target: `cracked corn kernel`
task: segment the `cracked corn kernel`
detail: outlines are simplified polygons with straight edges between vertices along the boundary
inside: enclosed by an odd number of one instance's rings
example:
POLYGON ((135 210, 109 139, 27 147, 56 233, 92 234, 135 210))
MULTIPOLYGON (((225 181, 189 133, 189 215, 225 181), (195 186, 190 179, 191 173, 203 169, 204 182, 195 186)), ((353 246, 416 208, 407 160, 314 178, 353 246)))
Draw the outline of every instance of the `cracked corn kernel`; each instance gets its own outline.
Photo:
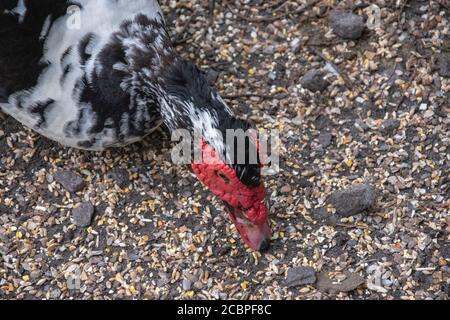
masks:
POLYGON ((353 165, 353 160, 350 159, 346 161, 346 165, 351 168, 353 165))
POLYGON ((345 145, 349 144, 352 140, 352 137, 350 136, 342 136, 342 138, 340 140, 340 144, 345 145))

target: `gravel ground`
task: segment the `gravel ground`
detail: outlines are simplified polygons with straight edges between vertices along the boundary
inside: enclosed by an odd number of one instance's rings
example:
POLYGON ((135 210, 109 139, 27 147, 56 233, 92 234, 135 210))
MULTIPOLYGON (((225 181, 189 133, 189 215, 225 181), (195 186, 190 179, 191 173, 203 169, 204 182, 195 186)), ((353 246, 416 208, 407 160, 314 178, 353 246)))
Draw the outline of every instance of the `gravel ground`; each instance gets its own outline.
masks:
POLYGON ((187 168, 172 165, 167 131, 161 129, 145 141, 120 150, 96 153, 64 148, 37 135, 10 118, 0 115, 0 298, 15 299, 226 299, 448 299, 450 291, 450 131, 450 65, 449 0, 371 1, 381 9, 381 19, 375 30, 366 23, 369 8, 365 2, 322 0, 306 6, 306 1, 193 1, 163 1, 166 18, 180 53, 196 61, 239 114, 263 128, 281 130, 281 169, 278 175, 267 177, 274 235, 271 249, 264 255, 246 250, 217 200, 204 190, 187 168))

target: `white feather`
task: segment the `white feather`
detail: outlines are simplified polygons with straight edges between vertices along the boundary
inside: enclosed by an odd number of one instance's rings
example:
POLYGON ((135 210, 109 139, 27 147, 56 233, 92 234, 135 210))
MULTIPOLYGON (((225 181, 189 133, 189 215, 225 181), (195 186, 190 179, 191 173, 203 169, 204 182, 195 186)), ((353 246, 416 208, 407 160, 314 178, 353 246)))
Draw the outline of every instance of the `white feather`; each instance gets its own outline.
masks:
POLYGON ((44 40, 47 36, 50 28, 51 20, 51 15, 47 16, 41 31, 39 39, 42 40, 44 40))
POLYGON ((22 23, 25 17, 27 10, 24 0, 18 0, 17 6, 13 9, 10 11, 19 15, 19 23, 22 23))

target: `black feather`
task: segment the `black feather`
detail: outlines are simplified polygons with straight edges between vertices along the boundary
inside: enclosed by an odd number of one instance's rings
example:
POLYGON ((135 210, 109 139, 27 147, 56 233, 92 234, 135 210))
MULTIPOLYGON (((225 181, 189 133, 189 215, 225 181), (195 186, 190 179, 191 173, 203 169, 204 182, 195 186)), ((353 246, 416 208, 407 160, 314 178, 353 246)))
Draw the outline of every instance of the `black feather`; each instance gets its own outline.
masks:
MULTIPOLYGON (((226 150, 229 153, 234 155, 231 166, 236 171, 237 175, 242 183, 252 188, 260 186, 261 180, 261 175, 259 155, 254 142, 247 135, 245 138, 245 163, 239 163, 238 146, 238 138, 235 137, 234 141, 226 141, 226 149, 234 148, 233 152, 226 150), (254 157, 256 154, 256 160, 254 157)), ((220 129, 222 131, 223 137, 226 137, 226 130, 241 130, 245 133, 252 129, 250 124, 243 120, 233 117, 229 117, 222 122, 220 129)))
POLYGON ((47 16, 51 14, 52 19, 51 23, 65 13, 69 4, 68 1, 60 0, 25 0, 27 11, 22 23, 19 23, 19 17, 7 11, 13 9, 17 4, 17 0, 2 0, 0 3, 0 83, 7 96, 15 92, 35 86, 41 73, 49 64, 40 61, 43 54, 44 46, 44 42, 40 37, 40 32, 35 30, 41 30, 47 16), (22 70, 26 70, 25 74, 22 70))

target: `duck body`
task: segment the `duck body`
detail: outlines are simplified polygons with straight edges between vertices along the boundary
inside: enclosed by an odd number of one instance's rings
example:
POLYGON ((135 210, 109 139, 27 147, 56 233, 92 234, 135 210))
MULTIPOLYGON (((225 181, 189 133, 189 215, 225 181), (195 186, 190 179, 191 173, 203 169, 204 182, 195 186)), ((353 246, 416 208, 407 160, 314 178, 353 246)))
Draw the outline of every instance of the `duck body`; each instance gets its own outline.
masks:
POLYGON ((244 161, 240 163, 234 145, 227 145, 224 140, 229 130, 246 132, 250 127, 248 123, 237 118, 215 90, 208 83, 204 75, 194 64, 181 58, 175 51, 171 43, 158 2, 154 0, 78 0, 74 2, 63 0, 3 0, 0 4, 0 110, 42 135, 63 145, 82 149, 100 151, 110 147, 119 147, 141 140, 163 122, 172 133, 182 129, 196 139, 191 142, 203 151, 202 158, 191 163, 194 173, 203 184, 226 204, 229 216, 243 239, 252 249, 259 250, 267 248, 270 237, 268 210, 264 200, 266 192, 262 181, 259 161, 251 164, 249 155, 257 153, 257 142, 252 138, 244 141, 244 161), (212 162, 204 160, 214 155, 212 162))
POLYGON ((79 0, 76 4, 62 0, 15 0, 4 3, 0 11, 0 109, 39 133, 66 146, 98 151, 110 147, 119 147, 142 139, 161 123, 160 110, 155 96, 141 91, 135 70, 145 64, 147 78, 156 82, 163 71, 165 59, 173 59, 174 53, 164 23, 160 8, 156 0, 79 0), (130 61, 134 59, 143 61, 130 61))

